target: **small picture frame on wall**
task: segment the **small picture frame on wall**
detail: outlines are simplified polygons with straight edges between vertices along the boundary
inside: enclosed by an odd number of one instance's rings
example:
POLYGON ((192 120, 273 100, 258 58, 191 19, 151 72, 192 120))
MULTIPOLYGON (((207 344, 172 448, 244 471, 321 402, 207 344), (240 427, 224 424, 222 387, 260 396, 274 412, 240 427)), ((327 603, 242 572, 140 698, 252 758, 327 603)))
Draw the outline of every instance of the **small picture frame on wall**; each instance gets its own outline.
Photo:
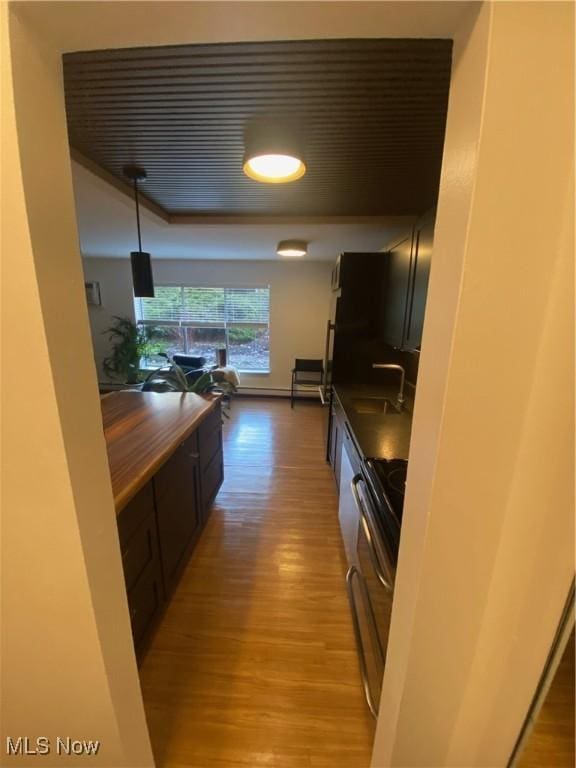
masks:
POLYGON ((100 287, 100 283, 96 281, 85 281, 85 288, 87 304, 93 306, 101 306, 102 304, 101 294, 100 287))

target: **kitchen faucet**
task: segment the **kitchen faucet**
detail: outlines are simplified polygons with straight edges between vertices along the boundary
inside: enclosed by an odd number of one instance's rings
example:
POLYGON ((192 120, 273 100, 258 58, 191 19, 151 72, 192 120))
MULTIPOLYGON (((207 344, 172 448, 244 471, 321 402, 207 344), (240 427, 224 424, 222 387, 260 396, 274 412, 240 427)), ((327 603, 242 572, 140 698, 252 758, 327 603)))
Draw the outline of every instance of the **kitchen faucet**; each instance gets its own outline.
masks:
POLYGON ((405 375, 405 371, 404 367, 398 364, 390 363, 374 363, 372 366, 373 369, 383 369, 394 370, 399 371, 401 375, 399 391, 397 397, 397 405, 400 411, 401 410, 404 402, 404 393, 405 375))

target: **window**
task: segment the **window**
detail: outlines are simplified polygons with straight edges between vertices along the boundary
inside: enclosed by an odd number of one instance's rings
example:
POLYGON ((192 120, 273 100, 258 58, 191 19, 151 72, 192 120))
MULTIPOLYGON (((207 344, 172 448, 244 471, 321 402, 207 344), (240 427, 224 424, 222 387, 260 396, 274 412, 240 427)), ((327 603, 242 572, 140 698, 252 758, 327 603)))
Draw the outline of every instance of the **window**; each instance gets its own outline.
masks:
MULTIPOLYGON (((217 349, 226 347, 228 363, 242 372, 269 372, 269 287, 221 288, 215 287, 155 286, 155 298, 135 298, 136 315, 138 323, 158 327, 157 351, 172 354, 178 353, 205 357, 209 365, 217 364, 217 349)), ((152 354, 151 364, 156 364, 152 354)))

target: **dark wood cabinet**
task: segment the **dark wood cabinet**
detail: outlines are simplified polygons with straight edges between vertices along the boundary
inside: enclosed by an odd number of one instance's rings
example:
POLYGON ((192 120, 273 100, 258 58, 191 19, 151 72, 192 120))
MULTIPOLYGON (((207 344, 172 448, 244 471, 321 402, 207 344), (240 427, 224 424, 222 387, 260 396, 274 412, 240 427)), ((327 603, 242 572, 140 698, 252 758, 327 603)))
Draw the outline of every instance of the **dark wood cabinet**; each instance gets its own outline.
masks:
POLYGON ((413 234, 411 230, 389 250, 386 271, 386 276, 384 288, 384 299, 381 305, 381 315, 383 334, 383 340, 392 347, 403 348, 405 335, 406 321, 406 313, 411 282, 411 274, 413 234))
POLYGON ((359 381, 366 381, 370 375, 372 362, 379 358, 375 352, 375 345, 379 338, 380 327, 379 322, 386 268, 387 254, 383 252, 365 253, 346 252, 340 255, 339 262, 340 291, 336 304, 334 315, 334 334, 332 347, 331 376, 332 383, 353 383, 359 381))
POLYGON ((431 213, 421 219, 415 228, 413 239, 412 270, 412 281, 409 302, 407 308, 407 316, 404 347, 411 350, 421 348, 422 336, 430 270, 434 232, 434 215, 431 213))
POLYGON ((341 256, 338 256, 335 264, 332 270, 331 279, 331 285, 332 291, 338 291, 341 285, 340 282, 340 276, 341 256))
POLYGON ((196 432, 186 439, 153 477, 160 544, 161 559, 166 592, 171 594, 176 584, 181 570, 186 563, 201 527, 202 520, 200 494, 198 437, 196 432))
POLYGON ((419 349, 421 344, 431 260, 434 229, 434 210, 421 218, 411 230, 389 248, 384 289, 380 315, 382 340, 393 348, 410 351, 419 349))
POLYGON ((120 512, 117 519, 127 594, 135 648, 140 659, 152 630, 161 616, 167 599, 173 591, 188 560, 208 515, 212 503, 223 481, 222 419, 220 403, 216 402, 213 409, 195 431, 182 441, 151 479, 120 512))
POLYGON ((136 652, 140 656, 147 636, 160 616, 165 597, 159 553, 159 546, 152 483, 148 482, 119 514, 118 525, 125 580, 132 630, 136 652))
POLYGON ((222 417, 220 404, 218 404, 214 411, 203 423, 199 429, 199 445, 201 476, 201 496, 203 515, 203 519, 206 520, 212 503, 223 481, 224 473, 222 439, 222 417))

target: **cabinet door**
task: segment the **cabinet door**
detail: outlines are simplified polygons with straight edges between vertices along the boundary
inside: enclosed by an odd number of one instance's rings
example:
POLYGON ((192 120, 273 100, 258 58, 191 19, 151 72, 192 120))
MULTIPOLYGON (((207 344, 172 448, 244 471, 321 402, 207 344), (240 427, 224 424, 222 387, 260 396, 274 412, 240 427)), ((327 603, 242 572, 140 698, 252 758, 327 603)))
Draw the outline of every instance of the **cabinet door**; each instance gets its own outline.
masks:
POLYGON ((330 445, 330 461, 335 477, 337 487, 339 487, 339 455, 341 448, 341 443, 342 439, 341 434, 341 426, 339 423, 335 409, 332 406, 331 422, 330 445))
POLYGON ((134 642, 139 659, 150 632, 160 617, 164 601, 164 590, 158 550, 158 538, 152 485, 150 481, 118 515, 118 524, 124 573, 134 642))
POLYGON ((383 340, 392 347, 403 348, 406 323, 406 311, 410 288, 412 245, 412 231, 389 251, 387 274, 384 297, 381 309, 381 323, 383 340))
POLYGON ((341 258, 342 257, 338 256, 337 260, 332 270, 331 283, 331 287, 333 291, 338 291, 340 287, 340 268, 341 258))
POLYGON ((185 440, 166 463, 156 473, 154 480, 161 557, 164 579, 167 593, 172 591, 193 547, 201 525, 199 490, 199 462, 197 436, 195 433, 185 440))
POLYGON ((421 344, 426 302, 431 261, 434 229, 434 217, 428 217, 415 229, 412 265, 412 286, 407 316, 406 329, 404 347, 408 349, 419 349, 421 344))
POLYGON ((151 568, 145 570, 134 586, 128 593, 128 601, 131 625, 135 648, 139 663, 141 660, 148 640, 154 627, 161 616, 165 598, 164 591, 160 569, 151 568))
POLYGON ((198 432, 198 451, 200 455, 202 511, 202 521, 205 522, 208 516, 211 505, 223 481, 224 475, 222 438, 222 418, 221 405, 217 401, 213 411, 200 426, 198 432))

